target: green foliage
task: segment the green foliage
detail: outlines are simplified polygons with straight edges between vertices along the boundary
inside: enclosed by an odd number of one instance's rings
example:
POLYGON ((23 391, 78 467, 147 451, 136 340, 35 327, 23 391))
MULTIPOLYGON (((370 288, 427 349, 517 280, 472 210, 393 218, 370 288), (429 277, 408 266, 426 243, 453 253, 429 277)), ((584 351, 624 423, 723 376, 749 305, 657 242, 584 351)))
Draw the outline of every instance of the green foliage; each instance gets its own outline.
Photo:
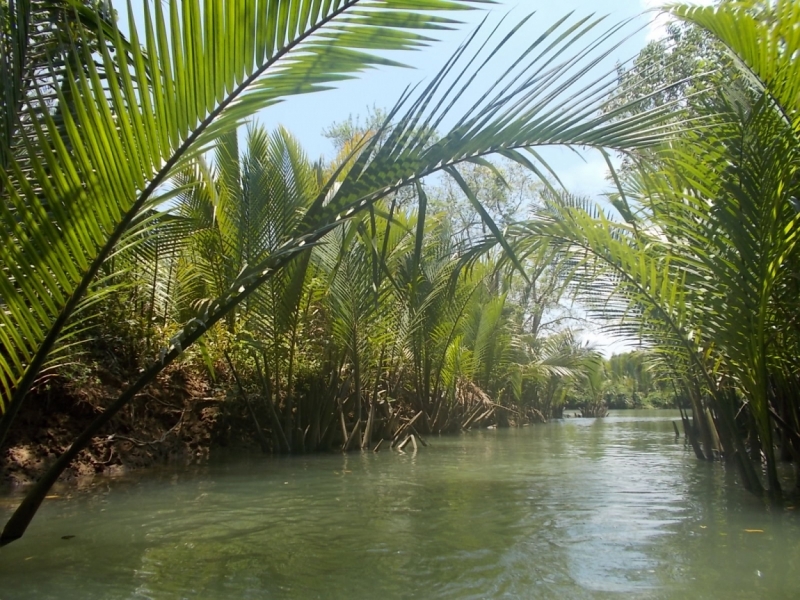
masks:
POLYGON ((723 45, 712 33, 699 26, 679 21, 668 24, 665 37, 650 42, 639 52, 631 66, 618 66, 618 84, 612 94, 613 99, 612 108, 627 104, 633 112, 645 111, 653 107, 679 102, 689 107, 701 100, 702 93, 716 87, 728 87, 731 83, 731 75, 736 76, 732 58, 727 54, 723 45))
MULTIPOLYGON (((679 67, 691 71, 721 44, 727 47, 737 71, 725 71, 695 85, 703 94, 687 101, 704 126, 681 136, 625 172, 612 204, 619 209, 621 219, 580 199, 555 195, 536 219, 519 228, 518 254, 546 245, 561 253, 574 267, 569 278, 574 291, 593 315, 605 320, 619 334, 646 344, 652 369, 670 379, 675 394, 692 406, 695 450, 702 459, 723 454, 738 464, 745 487, 759 494, 764 488, 745 448, 743 430, 757 442, 766 459, 766 477, 770 494, 777 498, 782 493, 776 465, 775 429, 791 440, 789 452, 797 460, 798 419, 796 355, 800 339, 793 315, 796 311, 798 254, 798 199, 797 70, 796 59, 800 13, 795 2, 735 2, 707 8, 674 7, 672 11, 695 27, 685 30, 702 40, 715 36, 710 46, 688 45, 694 65, 679 67)), ((648 46, 619 94, 624 98, 643 71, 663 69, 663 52, 648 46)), ((616 378, 635 377, 636 385, 644 384, 634 360, 611 365, 616 378)), ((590 377, 588 397, 599 397, 590 377)))
MULTIPOLYGON (((0 286, 6 309, 1 312, 4 352, 0 360, 1 409, 5 414, 0 435, 2 441, 23 399, 44 366, 60 358, 53 348, 69 348, 72 317, 109 286, 95 286, 102 268, 146 211, 160 204, 161 185, 186 167, 186 162, 252 113, 291 95, 318 90, 372 66, 394 64, 374 52, 420 48, 429 39, 409 29, 439 29, 453 22, 430 13, 410 11, 401 3, 379 2, 381 10, 358 11, 358 0, 339 3, 217 0, 144 4, 144 22, 140 30, 129 7, 127 39, 113 21, 76 0, 22 0, 3 11, 3 53, 8 85, 3 87, 4 163, 0 181, 3 191, 3 269, 0 286), (39 36, 42 29, 54 30, 53 36, 39 36)), ((470 1, 423 4, 420 8, 455 10, 469 7, 470 1)))
MULTIPOLYGON (((77 342, 90 338, 83 326, 110 294, 149 288, 148 317, 163 319, 163 332, 171 338, 131 385, 89 425, 32 489, 2 534, 2 544, 20 537, 50 487, 72 458, 168 365, 209 332, 220 339, 228 365, 235 371, 231 353, 249 344, 248 364, 259 374, 271 410, 283 401, 286 447, 291 450, 300 410, 315 410, 317 440, 334 429, 319 403, 293 406, 294 362, 321 273, 330 289, 329 331, 347 353, 324 358, 333 375, 326 390, 345 389, 337 378, 352 369, 356 424, 347 424, 351 408, 339 406, 345 448, 369 443, 380 384, 387 381, 381 357, 400 360, 402 347, 388 348, 364 320, 384 313, 383 293, 394 295, 398 287, 389 277, 387 245, 378 251, 379 210, 400 190, 442 171, 455 180, 517 271, 525 269, 492 217, 459 172, 463 164, 482 163, 495 152, 541 174, 536 146, 557 144, 632 149, 658 144, 674 111, 668 106, 626 118, 626 106, 607 113, 602 92, 613 74, 598 77, 594 66, 614 49, 619 26, 602 29, 602 19, 561 20, 541 35, 510 65, 495 65, 499 51, 530 21, 525 17, 507 36, 475 45, 478 58, 461 48, 425 89, 400 99, 376 133, 359 144, 328 178, 309 166, 288 134, 253 131, 242 156, 232 129, 256 111, 296 94, 318 91, 376 65, 394 65, 384 51, 419 49, 431 41, 417 31, 444 29, 456 23, 435 13, 473 7, 472 0, 342 1, 223 0, 146 2, 140 26, 128 7, 130 31, 122 33, 111 16, 77 0, 21 0, 1 12, 4 79, 3 132, 0 299, 1 443, 29 390, 45 370, 69 360, 77 342), (361 437, 362 358, 374 360, 373 348, 380 348, 372 377, 374 400, 361 437), (498 78, 472 106, 453 109, 483 70, 495 69, 498 78), (309 276, 309 249, 326 246, 336 235, 343 237, 335 265, 322 260, 309 276), (200 159, 212 147, 218 156, 211 170, 200 159), (445 114, 455 120, 451 130, 438 132, 445 114), (359 287, 370 280, 372 292, 359 287)), ((489 365, 506 363, 507 356, 492 346, 491 332, 504 332, 506 314, 496 300, 486 300, 491 317, 464 341, 487 385, 494 385, 489 365)), ((435 355, 419 362, 415 393, 438 377, 463 318, 473 307, 462 307, 435 355)), ((440 296, 419 293, 423 256, 419 240, 414 245, 406 318, 413 333, 428 301, 440 296)), ((436 408, 427 418, 438 420, 444 397, 426 392, 420 396, 436 408)), ((426 234, 424 201, 421 193, 416 241, 426 234)), ((454 276, 469 260, 453 266, 454 276)))

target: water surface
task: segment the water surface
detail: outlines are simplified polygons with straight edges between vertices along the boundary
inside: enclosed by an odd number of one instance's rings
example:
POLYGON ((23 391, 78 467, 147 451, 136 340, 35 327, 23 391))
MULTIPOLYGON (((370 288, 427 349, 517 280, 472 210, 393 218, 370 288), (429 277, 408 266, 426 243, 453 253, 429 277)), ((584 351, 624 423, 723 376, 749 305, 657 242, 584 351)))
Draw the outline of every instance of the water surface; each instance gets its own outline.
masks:
MULTIPOLYGON (((430 446, 413 453, 388 452, 287 458, 247 457, 189 469, 163 470, 121 480, 103 480, 86 490, 64 489, 46 503, 24 538, 0 550, 0 599, 159 599, 280 598, 284 599, 475 598, 800 598, 800 520, 793 508, 769 509, 737 487, 734 476, 720 465, 702 464, 675 438, 671 422, 677 413, 627 410, 603 419, 575 419, 512 430, 484 431, 430 439, 430 446)), ((0 516, 8 517, 13 499, 0 503, 0 516)))

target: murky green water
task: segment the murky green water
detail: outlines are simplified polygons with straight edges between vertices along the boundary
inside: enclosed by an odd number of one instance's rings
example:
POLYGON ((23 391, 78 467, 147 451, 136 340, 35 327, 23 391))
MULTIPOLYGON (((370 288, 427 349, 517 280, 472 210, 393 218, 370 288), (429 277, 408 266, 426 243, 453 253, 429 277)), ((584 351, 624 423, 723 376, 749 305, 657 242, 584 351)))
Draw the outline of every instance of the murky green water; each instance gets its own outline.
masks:
MULTIPOLYGON (((89 491, 73 491, 71 498, 49 499, 24 539, 0 550, 0 599, 183 598, 348 598, 800 598, 800 509, 768 510, 739 489, 719 465, 700 464, 674 437, 668 412, 626 412, 602 420, 577 419, 516 430, 474 432, 457 437, 435 438, 416 454, 389 452, 279 459, 255 457, 189 470, 152 473, 137 479, 105 482, 89 491)), ((7 516, 9 503, 5 501, 0 516, 7 516)))

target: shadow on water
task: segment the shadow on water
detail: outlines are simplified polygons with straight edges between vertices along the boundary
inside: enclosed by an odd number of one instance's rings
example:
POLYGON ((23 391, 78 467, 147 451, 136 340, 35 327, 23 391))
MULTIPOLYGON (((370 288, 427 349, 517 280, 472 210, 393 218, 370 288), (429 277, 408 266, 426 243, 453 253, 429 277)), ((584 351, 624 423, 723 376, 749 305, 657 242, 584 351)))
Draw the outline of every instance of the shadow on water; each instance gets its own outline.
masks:
POLYGON ((629 411, 601 419, 575 419, 516 430, 485 431, 432 439, 430 447, 416 454, 372 453, 275 459, 242 457, 192 469, 164 471, 102 485, 67 499, 50 499, 24 539, 0 550, 0 598, 625 598, 792 598, 800 596, 800 581, 792 572, 800 557, 800 525, 792 509, 768 510, 739 489, 722 466, 699 463, 672 432, 673 413, 629 411))

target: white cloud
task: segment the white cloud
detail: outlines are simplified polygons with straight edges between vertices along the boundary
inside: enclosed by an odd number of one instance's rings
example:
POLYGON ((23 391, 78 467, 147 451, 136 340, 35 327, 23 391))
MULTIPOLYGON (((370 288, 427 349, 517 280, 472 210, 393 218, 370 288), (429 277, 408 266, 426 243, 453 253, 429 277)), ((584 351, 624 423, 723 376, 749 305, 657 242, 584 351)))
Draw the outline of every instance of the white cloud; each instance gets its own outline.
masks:
POLYGON ((602 355, 606 358, 608 358, 615 354, 619 354, 629 352, 641 347, 639 345, 626 340, 616 338, 608 333, 599 330, 589 329, 581 332, 578 337, 579 341, 590 345, 602 355))
MULTIPOLYGON (((662 0, 640 0, 643 9, 648 11, 652 10, 651 15, 652 19, 649 26, 646 38, 646 42, 654 41, 663 38, 666 34, 666 29, 671 17, 665 13, 657 10, 667 4, 662 0)), ((713 4, 713 0, 690 0, 689 3, 704 6, 709 6, 713 4)))
POLYGON ((587 196, 596 200, 600 200, 604 192, 608 192, 612 186, 607 179, 608 169, 605 160, 598 152, 582 152, 585 161, 572 154, 570 164, 556 171, 565 187, 569 192, 581 196, 587 196))

